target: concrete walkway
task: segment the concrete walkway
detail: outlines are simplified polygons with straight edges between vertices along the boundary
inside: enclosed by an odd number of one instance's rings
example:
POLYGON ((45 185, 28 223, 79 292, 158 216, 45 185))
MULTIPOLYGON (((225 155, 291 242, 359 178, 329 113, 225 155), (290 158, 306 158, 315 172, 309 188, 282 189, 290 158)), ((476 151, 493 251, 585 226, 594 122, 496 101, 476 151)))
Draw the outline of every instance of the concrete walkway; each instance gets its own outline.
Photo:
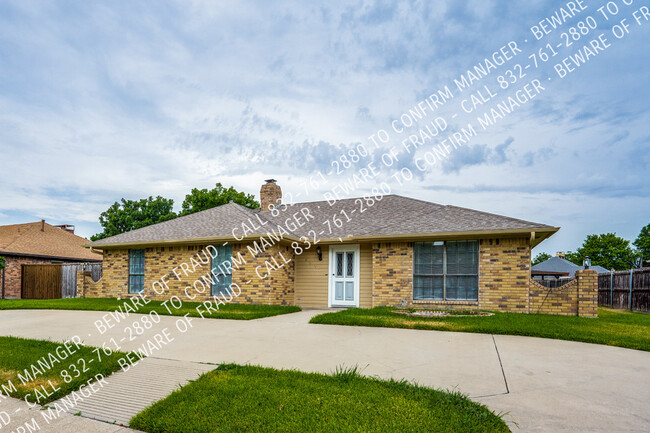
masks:
POLYGON ((319 311, 308 311, 252 321, 196 319, 191 322, 192 328, 183 334, 180 330, 184 318, 162 317, 159 325, 129 343, 124 327, 140 317, 133 316, 101 336, 93 323, 108 313, 80 311, 0 311, 0 334, 61 341, 78 334, 87 344, 101 346, 110 336, 121 342, 122 350, 134 350, 165 327, 174 340, 151 355, 160 358, 209 363, 231 362, 310 371, 332 372, 337 366, 359 365, 365 374, 414 380, 423 385, 446 389, 457 389, 498 412, 507 412, 506 419, 514 431, 537 432, 650 432, 650 412, 646 409, 650 396, 650 353, 606 346, 525 337, 394 329, 314 325, 306 322, 319 311))
POLYGON ((135 433, 137 431, 115 425, 66 413, 61 413, 55 418, 51 419, 47 419, 42 415, 45 413, 40 406, 31 408, 22 400, 11 398, 0 400, 0 414, 4 412, 5 415, 0 416, 0 430, 9 433, 24 433, 31 432, 54 433, 135 433), (1 421, 7 419, 8 415, 9 421, 6 425, 1 421))
POLYGON ((107 378, 107 385, 98 390, 98 392, 76 405, 73 411, 84 417, 115 424, 128 426, 131 418, 155 402, 164 398, 180 387, 197 378, 202 374, 215 369, 214 365, 204 364, 185 361, 168 360, 150 357, 142 360, 125 372, 120 371, 107 378))

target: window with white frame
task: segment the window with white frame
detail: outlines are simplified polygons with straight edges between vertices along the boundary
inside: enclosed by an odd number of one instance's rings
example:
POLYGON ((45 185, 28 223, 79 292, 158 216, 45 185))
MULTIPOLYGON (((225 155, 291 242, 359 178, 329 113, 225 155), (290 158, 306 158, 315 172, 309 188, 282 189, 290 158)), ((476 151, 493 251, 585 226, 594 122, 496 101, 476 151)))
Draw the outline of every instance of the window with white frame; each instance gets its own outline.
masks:
POLYGON ((478 301, 478 241, 472 240, 461 241, 415 242, 413 250, 413 300, 455 300, 478 301))

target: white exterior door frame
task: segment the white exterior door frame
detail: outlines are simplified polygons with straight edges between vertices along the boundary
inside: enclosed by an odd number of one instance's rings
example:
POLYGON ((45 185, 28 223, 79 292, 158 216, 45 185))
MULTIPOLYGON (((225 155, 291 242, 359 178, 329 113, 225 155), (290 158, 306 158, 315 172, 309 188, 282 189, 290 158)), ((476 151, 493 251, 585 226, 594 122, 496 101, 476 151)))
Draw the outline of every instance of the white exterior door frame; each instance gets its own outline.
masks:
POLYGON ((353 245, 332 245, 329 249, 329 280, 328 307, 359 307, 359 293, 360 289, 359 282, 360 254, 360 248, 358 244, 353 245), (351 266, 348 262, 351 255, 347 253, 352 253, 352 257, 351 266), (340 263, 342 269, 338 268, 340 263))

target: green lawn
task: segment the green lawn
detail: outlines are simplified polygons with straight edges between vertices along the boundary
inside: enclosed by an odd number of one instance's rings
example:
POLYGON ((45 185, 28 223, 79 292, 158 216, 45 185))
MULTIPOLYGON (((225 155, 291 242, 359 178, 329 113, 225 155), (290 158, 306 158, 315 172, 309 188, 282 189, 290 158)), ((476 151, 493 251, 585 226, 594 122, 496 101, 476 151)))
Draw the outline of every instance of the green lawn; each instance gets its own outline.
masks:
MULTIPOLYGON (((117 310, 126 300, 118 300, 114 298, 73 298, 69 299, 37 300, 0 300, 0 310, 19 309, 39 309, 72 310, 111 311, 117 310)), ((301 310, 296 306, 252 305, 232 304, 221 305, 217 312, 206 313, 204 307, 202 311, 205 318, 249 320, 296 312, 301 310)), ((177 310, 170 306, 169 308, 174 316, 181 316, 188 314, 193 317, 201 317, 195 308, 202 303, 184 302, 181 308, 177 310)), ((148 313, 155 310, 161 315, 170 315, 166 307, 161 302, 151 301, 150 303, 139 308, 137 313, 148 313)))
POLYGON ((457 393, 448 393, 397 381, 384 381, 360 376, 355 369, 343 370, 332 376, 248 366, 222 365, 136 415, 131 421, 131 428, 153 433, 260 432, 422 432, 510 432, 504 421, 485 407, 457 393))
POLYGON ((371 309, 348 309, 333 313, 327 313, 313 317, 310 323, 358 326, 401 328, 494 334, 522 335, 603 344, 641 350, 650 351, 650 315, 646 314, 600 308, 598 318, 583 318, 571 316, 564 316, 510 313, 496 313, 492 316, 466 317, 451 316, 442 318, 428 318, 408 316, 393 312, 392 308, 379 307, 371 309))
POLYGON ((46 341, 9 337, 0 337, 0 390, 3 394, 18 398, 23 398, 27 395, 30 402, 41 404, 48 403, 79 389, 80 386, 94 380, 96 375, 100 374, 106 377, 119 369, 118 359, 126 354, 119 352, 114 352, 108 355, 101 349, 69 343, 67 348, 62 344, 46 341), (35 371, 32 366, 36 367, 40 372, 35 371), (29 376, 25 373, 25 369, 29 372, 29 376), (19 373, 23 380, 18 377, 19 373))

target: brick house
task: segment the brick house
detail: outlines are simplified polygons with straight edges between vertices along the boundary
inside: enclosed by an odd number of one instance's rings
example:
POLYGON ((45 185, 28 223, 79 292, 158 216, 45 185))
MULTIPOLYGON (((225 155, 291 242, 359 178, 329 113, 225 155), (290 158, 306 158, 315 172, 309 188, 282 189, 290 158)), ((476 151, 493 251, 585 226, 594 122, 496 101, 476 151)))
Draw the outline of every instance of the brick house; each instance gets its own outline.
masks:
MULTIPOLYGON (((281 205, 283 192, 273 179, 261 187, 261 209, 251 209, 232 203, 90 243, 89 247, 104 250, 104 275, 102 281, 87 292, 86 296, 125 297, 142 291, 151 298, 163 300, 175 295, 185 301, 202 301, 234 291, 240 294, 233 302, 261 304, 292 304, 304 307, 350 307, 401 306, 447 308, 476 308, 499 311, 577 314, 578 287, 562 301, 552 298, 546 307, 540 300, 545 289, 530 280, 531 249, 557 231, 556 227, 454 206, 444 205, 393 195, 281 205)), ((590 293, 588 314, 595 314, 595 293, 590 293)))
POLYGON ((43 220, 39 222, 0 226, 0 256, 5 258, 4 278, 2 280, 2 298, 19 298, 21 294, 21 264, 41 264, 75 262, 101 262, 102 256, 83 247, 89 240, 74 234, 74 227, 69 225, 53 226, 43 220))

